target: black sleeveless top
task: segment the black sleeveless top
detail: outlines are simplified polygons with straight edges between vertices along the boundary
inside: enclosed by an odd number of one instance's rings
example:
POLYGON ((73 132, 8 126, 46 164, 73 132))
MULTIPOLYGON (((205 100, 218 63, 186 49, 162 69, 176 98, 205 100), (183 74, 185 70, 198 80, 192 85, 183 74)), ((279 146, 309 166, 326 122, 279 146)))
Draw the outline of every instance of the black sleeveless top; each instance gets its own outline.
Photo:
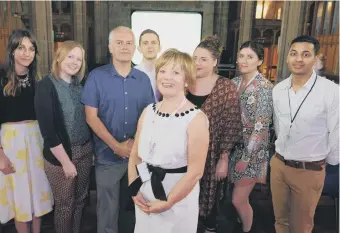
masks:
POLYGON ((187 99, 199 108, 201 108, 202 105, 208 97, 209 95, 209 94, 204 96, 200 96, 194 95, 188 91, 186 97, 187 99))
MULTIPOLYGON (((6 72, 2 69, 0 72, 0 125, 4 123, 11 122, 18 122, 26 120, 36 120, 36 117, 34 107, 34 102, 35 84, 32 78, 28 80, 30 80, 30 86, 22 87, 16 96, 4 96, 4 86, 7 84, 8 80, 6 76, 6 72)), ((28 76, 24 75, 22 76, 17 76, 21 79, 24 79, 28 76)))

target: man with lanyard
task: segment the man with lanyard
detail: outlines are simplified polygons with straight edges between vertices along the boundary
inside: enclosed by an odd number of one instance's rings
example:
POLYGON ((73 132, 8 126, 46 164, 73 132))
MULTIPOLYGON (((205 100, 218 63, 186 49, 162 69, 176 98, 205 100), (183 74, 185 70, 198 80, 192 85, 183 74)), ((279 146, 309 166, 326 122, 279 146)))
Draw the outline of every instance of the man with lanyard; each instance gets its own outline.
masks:
POLYGON ((86 119, 94 134, 96 166, 97 204, 97 233, 132 233, 134 229, 134 217, 132 212, 125 211, 128 195, 127 165, 133 143, 133 139, 136 132, 138 119, 145 107, 154 102, 154 96, 150 81, 146 74, 136 69, 132 68, 131 62, 135 49, 135 42, 133 33, 130 28, 120 26, 111 31, 109 37, 109 48, 112 58, 112 63, 95 69, 90 73, 84 88, 81 102, 85 105, 86 119))
POLYGON ((150 29, 147 29, 142 32, 140 36, 139 41, 138 51, 143 55, 143 59, 141 63, 139 65, 135 66, 135 68, 147 74, 151 82, 152 87, 154 92, 156 102, 160 101, 161 99, 161 95, 157 89, 156 81, 155 76, 156 76, 155 71, 155 66, 157 58, 157 56, 160 51, 160 42, 159 35, 154 31, 150 29))
POLYGON ((292 41, 287 60, 288 66, 292 75, 278 84, 273 88, 274 123, 277 139, 275 143, 276 153, 271 160, 271 188, 275 220, 276 233, 311 233, 314 225, 313 219, 316 207, 322 192, 325 176, 325 162, 334 165, 339 164, 339 87, 332 82, 317 75, 313 69, 320 46, 318 41, 314 37, 308 36, 299 36, 292 41))

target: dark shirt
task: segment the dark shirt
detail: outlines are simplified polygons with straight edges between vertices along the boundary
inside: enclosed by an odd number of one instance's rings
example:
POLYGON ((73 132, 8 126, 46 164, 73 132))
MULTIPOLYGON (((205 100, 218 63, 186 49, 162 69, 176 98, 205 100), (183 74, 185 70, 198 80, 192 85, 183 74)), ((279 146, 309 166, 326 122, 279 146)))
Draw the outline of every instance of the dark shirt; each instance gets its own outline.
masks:
MULTIPOLYGON (((90 73, 85 85, 82 97, 83 104, 98 109, 98 116, 112 136, 120 143, 134 137, 136 132, 138 120, 145 107, 154 102, 154 96, 150 81, 146 74, 134 68, 131 71, 125 78, 118 73, 112 64, 109 64, 95 69, 90 73)), ((128 161, 120 157, 113 152, 100 138, 95 135, 94 139, 95 143, 96 164, 106 164, 125 163, 128 161)))
POLYGON ((59 100, 57 91, 50 77, 48 76, 38 82, 36 89, 35 99, 34 97, 35 109, 37 118, 42 136, 43 136, 44 142, 43 155, 46 160, 54 165, 60 166, 60 163, 53 154, 50 149, 59 145, 62 144, 68 156, 72 161, 72 155, 70 139, 65 126, 64 117, 61 105, 59 100))
MULTIPOLYGON (((34 109, 34 94, 35 90, 34 83, 35 83, 33 78, 29 78, 30 86, 18 88, 17 94, 14 96, 4 96, 4 86, 7 84, 8 80, 4 71, 0 71, 0 127, 2 123, 13 122, 18 122, 26 120, 36 120, 36 117, 34 109)), ((25 74, 24 76, 18 76, 20 80, 26 78, 25 74)))
POLYGON ((208 97, 210 95, 201 96, 193 95, 192 93, 188 92, 187 93, 187 99, 199 108, 201 108, 202 105, 208 97))
POLYGON ((71 83, 67 83, 62 79, 58 79, 50 77, 57 91, 63 114, 65 126, 67 131, 72 145, 80 145, 89 140, 90 136, 90 131, 86 121, 84 105, 80 101, 83 88, 80 84, 79 80, 75 77, 72 78, 71 83))

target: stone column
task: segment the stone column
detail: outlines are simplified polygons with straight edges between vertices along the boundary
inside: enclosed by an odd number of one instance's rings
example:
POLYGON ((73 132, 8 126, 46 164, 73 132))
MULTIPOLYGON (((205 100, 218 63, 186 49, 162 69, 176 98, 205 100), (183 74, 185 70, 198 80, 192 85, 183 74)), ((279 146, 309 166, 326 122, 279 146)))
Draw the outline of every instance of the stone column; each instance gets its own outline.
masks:
POLYGON ((225 48, 226 47, 228 28, 228 20, 229 2, 227 1, 217 1, 215 2, 214 19, 214 35, 215 33, 219 37, 223 47, 225 48))
POLYGON ((246 41, 251 40, 252 36, 252 32, 254 24, 255 17, 255 13, 256 1, 242 1, 241 4, 240 23, 239 38, 238 42, 238 46, 239 48, 241 44, 246 41))
POLYGON ((238 44, 237 36, 238 38, 237 34, 238 35, 237 33, 239 33, 239 29, 234 29, 234 49, 232 53, 233 54, 233 58, 232 61, 235 62, 236 62, 237 52, 238 54, 238 47, 239 49, 238 44))
POLYGON ((109 25, 108 3, 107 1, 95 1, 94 6, 94 32, 95 42, 94 40, 95 46, 95 62, 98 63, 104 63, 108 62, 107 58, 108 48, 109 25))
POLYGON ((74 40, 82 44, 86 52, 87 50, 87 41, 88 37, 86 19, 86 2, 80 1, 74 1, 72 2, 73 6, 73 9, 72 7, 73 13, 73 24, 74 40))
POLYGON ((306 11, 306 2, 302 1, 284 1, 283 14, 281 26, 281 34, 279 39, 278 48, 278 53, 277 78, 277 82, 281 81, 289 76, 289 72, 288 67, 286 61, 287 55, 289 51, 291 42, 296 36, 302 35, 303 31, 304 18, 306 11))
POLYGON ((212 1, 205 1, 203 2, 202 3, 203 16, 202 21, 203 19, 202 26, 202 39, 207 36, 209 36, 213 34, 213 25, 212 27, 214 20, 214 2, 212 1))
POLYGON ((51 68, 53 52, 54 44, 53 32, 52 19, 52 10, 51 1, 50 0, 46 1, 33 1, 31 6, 32 8, 32 27, 34 35, 36 36, 40 58, 40 63, 39 63, 41 74, 45 75, 49 73, 51 68))

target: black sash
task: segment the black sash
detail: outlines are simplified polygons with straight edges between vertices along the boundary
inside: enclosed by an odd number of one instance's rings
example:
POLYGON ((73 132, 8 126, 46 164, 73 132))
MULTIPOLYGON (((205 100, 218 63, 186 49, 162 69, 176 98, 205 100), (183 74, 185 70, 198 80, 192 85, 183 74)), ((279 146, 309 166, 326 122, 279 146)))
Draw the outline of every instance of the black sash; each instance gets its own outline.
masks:
MULTIPOLYGON (((153 192, 155 198, 160 200, 167 201, 167 199, 164 188, 162 184, 162 182, 164 179, 166 174, 169 173, 186 173, 187 171, 187 166, 179 168, 173 169, 166 169, 158 167, 153 166, 148 164, 147 166, 150 173, 152 173, 151 176, 151 184, 153 192)), ((142 186, 142 181, 140 177, 138 177, 128 186, 130 196, 136 196, 139 191, 141 186, 142 186)))

